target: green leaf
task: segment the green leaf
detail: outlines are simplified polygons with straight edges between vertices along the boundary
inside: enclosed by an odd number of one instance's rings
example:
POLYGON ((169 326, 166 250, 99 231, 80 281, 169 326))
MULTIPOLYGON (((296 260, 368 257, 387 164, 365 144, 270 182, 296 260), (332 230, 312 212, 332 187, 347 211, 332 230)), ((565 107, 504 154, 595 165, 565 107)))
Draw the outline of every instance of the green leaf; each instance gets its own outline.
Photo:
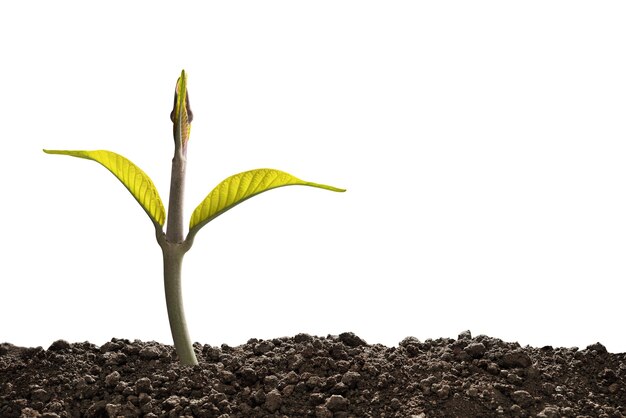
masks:
POLYGON ((174 124, 174 135, 177 146, 181 146, 185 150, 189 139, 191 125, 190 124, 193 118, 193 114, 190 108, 189 97, 187 89, 187 76, 183 68, 180 76, 177 81, 176 85, 174 103, 174 108, 169 116, 174 124))
POLYGON ((113 152, 104 150, 86 151, 50 150, 43 150, 45 153, 67 155, 96 161, 105 167, 121 181, 153 221, 163 227, 165 216, 165 209, 157 190, 152 181, 147 174, 129 160, 122 156, 113 152))
POLYGON ((247 199, 266 191, 280 187, 292 185, 299 185, 315 187, 337 192, 344 192, 345 190, 326 185, 303 181, 287 173, 273 169, 258 169, 240 173, 227 178, 215 187, 192 213, 189 227, 190 233, 194 234, 203 226, 218 216, 247 199))

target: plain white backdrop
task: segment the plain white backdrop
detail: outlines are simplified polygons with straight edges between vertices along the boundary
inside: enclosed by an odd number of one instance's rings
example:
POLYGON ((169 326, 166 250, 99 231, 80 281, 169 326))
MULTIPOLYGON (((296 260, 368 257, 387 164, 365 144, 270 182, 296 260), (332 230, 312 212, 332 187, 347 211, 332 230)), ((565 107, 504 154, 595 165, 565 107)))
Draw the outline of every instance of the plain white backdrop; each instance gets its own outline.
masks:
POLYGON ((188 153, 186 216, 223 177, 252 168, 276 167, 306 180, 348 188, 344 195, 305 187, 282 188, 251 199, 204 227, 185 259, 182 287, 191 339, 213 345, 307 333, 323 335, 352 331, 369 342, 395 345, 408 335, 421 339, 456 336, 463 330, 535 346, 584 346, 600 341, 612 352, 625 352, 626 205, 626 7, 623 2, 538 1, 416 2, 355 1, 109 2, 7 2, 0 6, 0 95, 2 260, 0 279, 0 341, 47 348, 56 338, 102 344, 113 337, 171 342, 163 292, 161 256, 150 220, 122 185, 97 162, 44 154, 41 149, 108 149, 126 156, 150 175, 167 203, 173 142, 170 118, 175 81, 183 68, 188 72, 191 103, 195 115, 188 153))

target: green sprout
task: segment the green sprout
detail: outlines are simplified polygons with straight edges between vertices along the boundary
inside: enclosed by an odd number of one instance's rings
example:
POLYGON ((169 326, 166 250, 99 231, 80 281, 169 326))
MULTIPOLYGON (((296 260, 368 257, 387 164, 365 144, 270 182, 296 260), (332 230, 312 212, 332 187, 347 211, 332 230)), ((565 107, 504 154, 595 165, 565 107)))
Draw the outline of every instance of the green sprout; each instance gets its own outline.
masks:
POLYGON ((303 181, 287 173, 274 169, 257 169, 236 174, 227 178, 217 185, 195 209, 191 216, 187 237, 183 232, 183 203, 185 179, 187 146, 193 115, 190 108, 186 75, 184 69, 176 84, 173 109, 170 116, 173 126, 175 147, 172 165, 167 226, 166 232, 163 229, 166 217, 165 209, 155 185, 146 173, 126 158, 111 151, 101 150, 90 151, 42 150, 49 154, 61 154, 96 161, 106 168, 121 181, 145 211, 154 225, 156 233, 156 239, 162 250, 163 258, 165 293, 169 322, 175 348, 181 363, 185 365, 194 365, 198 363, 187 329, 183 306, 181 283, 181 273, 183 257, 192 246, 195 236, 202 227, 217 217, 245 200, 266 191, 284 186, 297 185, 310 186, 337 192, 344 192, 345 190, 326 185, 303 181))

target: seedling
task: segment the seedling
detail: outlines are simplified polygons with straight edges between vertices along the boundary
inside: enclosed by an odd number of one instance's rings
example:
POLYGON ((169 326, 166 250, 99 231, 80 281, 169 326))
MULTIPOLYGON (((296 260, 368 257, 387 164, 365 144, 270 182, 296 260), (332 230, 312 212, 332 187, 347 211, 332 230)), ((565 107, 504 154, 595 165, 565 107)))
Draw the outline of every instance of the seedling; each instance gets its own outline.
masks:
POLYGON ((193 115, 190 108, 186 74, 183 70, 176 84, 174 99, 174 107, 170 115, 173 125, 175 147, 172 165, 167 226, 166 232, 164 228, 166 217, 165 209, 155 185, 146 173, 128 159, 111 151, 101 150, 90 151, 44 150, 47 154, 62 154, 96 161, 106 168, 121 181, 145 211, 154 225, 156 233, 156 239, 162 250, 163 257, 166 304, 171 331, 176 351, 182 364, 189 365, 198 364, 188 332, 183 307, 181 283, 181 271, 184 254, 190 249, 199 230, 205 225, 220 215, 247 199, 266 191, 284 186, 297 185, 310 186, 337 192, 344 192, 345 190, 326 185, 303 181, 287 173, 273 169, 257 169, 240 173, 227 178, 217 185, 195 209, 191 216, 187 237, 183 231, 183 203, 187 154, 187 147, 193 115))

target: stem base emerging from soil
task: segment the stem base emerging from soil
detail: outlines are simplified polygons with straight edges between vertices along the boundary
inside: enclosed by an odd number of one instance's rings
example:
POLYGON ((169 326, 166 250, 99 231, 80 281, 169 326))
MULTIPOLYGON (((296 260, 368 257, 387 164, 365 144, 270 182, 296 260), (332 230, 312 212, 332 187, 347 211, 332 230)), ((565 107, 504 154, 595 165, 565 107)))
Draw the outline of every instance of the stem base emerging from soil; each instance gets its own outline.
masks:
POLYGON ((181 281, 182 265, 185 250, 184 245, 178 244, 173 244, 165 242, 163 246, 164 280, 168 317, 173 338, 177 353, 182 364, 187 365, 196 365, 198 364, 189 335, 187 328, 183 305, 181 281))

